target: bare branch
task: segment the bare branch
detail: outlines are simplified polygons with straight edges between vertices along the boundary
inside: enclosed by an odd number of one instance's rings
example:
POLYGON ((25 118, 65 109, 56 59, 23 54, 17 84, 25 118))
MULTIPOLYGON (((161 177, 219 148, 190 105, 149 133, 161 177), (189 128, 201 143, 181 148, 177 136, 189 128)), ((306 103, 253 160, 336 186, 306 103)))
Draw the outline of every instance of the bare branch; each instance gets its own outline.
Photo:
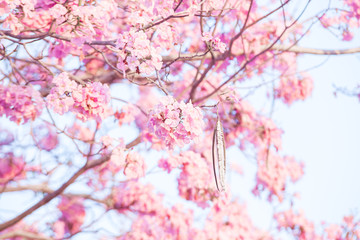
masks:
POLYGON ((332 50, 319 49, 302 47, 298 46, 287 46, 279 45, 275 45, 270 49, 285 52, 290 52, 306 54, 323 55, 340 55, 349 54, 360 53, 360 47, 346 49, 332 50))
MULTIPOLYGON (((56 190, 44 196, 41 200, 31 207, 22 213, 12 219, 9 220, 1 224, 0 225, 0 232, 9 227, 13 226, 24 218, 32 213, 52 200, 58 196, 80 176, 88 170, 104 163, 109 160, 111 155, 109 153, 109 155, 101 157, 101 158, 95 160, 89 161, 73 175, 60 187, 56 190)), ((141 142, 141 138, 139 137, 134 140, 128 144, 127 143, 126 148, 130 148, 136 145, 141 142)))
POLYGON ((4 234, 0 236, 0 239, 10 239, 18 237, 21 237, 25 239, 42 240, 52 240, 53 238, 42 236, 35 233, 25 231, 21 230, 17 230, 7 233, 4 234))
MULTIPOLYGON (((332 50, 321 49, 311 48, 298 46, 296 45, 292 46, 276 44, 268 50, 274 50, 284 52, 291 52, 303 54, 326 55, 340 55, 349 54, 360 53, 360 47, 346 49, 332 50)), ((206 59, 210 59, 212 57, 209 51, 206 53, 200 53, 194 54, 190 53, 186 54, 182 54, 181 57, 173 55, 165 56, 163 58, 163 62, 170 62, 179 60, 180 61, 200 61, 204 55, 206 59)), ((220 60, 224 60, 223 54, 215 51, 214 55, 216 61, 220 60)), ((268 46, 266 46, 262 49, 268 49, 268 46)), ((242 51, 239 55, 245 54, 242 51)))

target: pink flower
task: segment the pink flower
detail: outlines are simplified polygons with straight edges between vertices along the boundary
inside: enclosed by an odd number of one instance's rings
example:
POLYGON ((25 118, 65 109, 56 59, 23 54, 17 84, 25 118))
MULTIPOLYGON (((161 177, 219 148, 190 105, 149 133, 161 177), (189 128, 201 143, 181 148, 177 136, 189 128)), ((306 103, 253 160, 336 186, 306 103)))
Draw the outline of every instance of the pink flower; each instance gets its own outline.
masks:
POLYGON ((313 81, 309 75, 304 73, 302 73, 299 78, 300 79, 289 77, 290 76, 281 77, 280 85, 276 90, 276 96, 277 98, 281 98, 286 104, 291 105, 294 101, 299 100, 304 100, 311 95, 313 88, 313 81))
POLYGON ((258 196, 259 192, 268 189, 270 193, 269 200, 274 195, 278 197, 281 202, 283 198, 283 193, 285 192, 288 180, 290 179, 294 182, 298 180, 303 174, 303 164, 296 162, 292 157, 282 157, 273 153, 272 151, 263 151, 258 154, 258 162, 257 183, 253 192, 258 196))
POLYGON ((174 239, 174 237, 179 240, 198 239, 194 235, 194 230, 197 229, 193 227, 193 213, 185 208, 178 204, 174 206, 170 209, 166 209, 160 214, 142 215, 137 218, 133 223, 129 232, 124 235, 122 239, 126 240, 137 239, 148 239, 152 240, 163 239, 174 239))
POLYGON ((76 113, 77 117, 84 121, 88 119, 96 119, 98 122, 105 118, 109 115, 109 109, 108 104, 110 101, 110 92, 108 86, 97 82, 90 83, 85 86, 81 86, 74 81, 70 80, 67 73, 64 72, 54 78, 55 87, 51 89, 50 93, 47 97, 47 102, 49 107, 53 108, 54 111, 60 114, 63 114, 69 111, 76 113))
POLYGON ((62 215, 59 220, 64 223, 65 232, 68 233, 73 234, 79 231, 85 219, 85 211, 83 201, 83 199, 79 198, 72 198, 70 199, 66 197, 62 197, 61 201, 58 206, 59 210, 61 211, 62 215))
POLYGON ((211 167, 203 157, 198 153, 191 151, 181 152, 179 156, 170 156, 167 160, 163 159, 159 162, 159 166, 165 169, 167 169, 169 173, 173 168, 179 167, 181 168, 181 172, 178 179, 178 183, 179 195, 184 198, 188 200, 193 201, 201 207, 208 207, 208 201, 212 199, 217 196, 217 191, 215 187, 213 176, 211 169, 211 167))
POLYGON ((75 123, 74 122, 73 126, 68 129, 69 134, 73 135, 71 136, 82 141, 89 141, 93 140, 95 133, 88 128, 80 125, 81 124, 75 123))
POLYGON ((31 87, 31 85, 25 86, 12 85, 6 86, 0 85, 0 116, 4 115, 10 118, 10 120, 15 122, 18 124, 22 123, 23 124, 31 120, 35 120, 41 114, 43 107, 43 99, 38 91, 31 87))
POLYGON ((338 239, 340 240, 341 238, 342 232, 343 232, 341 227, 340 226, 335 224, 332 224, 326 228, 325 231, 327 234, 327 238, 330 239, 338 239))
POLYGON ((114 114, 115 118, 119 120, 119 124, 120 126, 125 123, 125 124, 129 124, 133 122, 134 122, 135 118, 138 114, 142 114, 137 106, 136 106, 132 104, 127 104, 121 108, 121 112, 117 112, 114 114))
POLYGON ((53 150, 58 144, 58 136, 56 132, 53 128, 49 127, 51 126, 47 124, 45 125, 41 125, 35 128, 34 131, 34 138, 40 139, 36 143, 39 148, 44 150, 49 151, 53 150))
POLYGON ((345 41, 350 41, 352 40, 354 35, 353 34, 353 33, 348 30, 344 30, 342 34, 344 42, 345 41))
POLYGON ((314 239, 320 239, 320 237, 316 234, 314 224, 305 218, 303 211, 298 212, 300 213, 296 213, 291 209, 288 210, 283 212, 276 213, 274 216, 278 223, 278 228, 281 229, 285 229, 293 233, 293 235, 297 237, 297 239, 301 240, 314 239))
POLYGON ((245 239, 261 239, 268 240, 272 239, 269 233, 261 230, 256 227, 252 222, 246 210, 246 206, 238 203, 235 201, 230 201, 231 197, 229 195, 225 195, 214 200, 208 217, 206 220, 203 232, 206 234, 205 239, 238 239, 240 240, 245 239))
POLYGON ((106 167, 107 167, 108 171, 109 169, 112 173, 116 174, 118 172, 125 166, 126 162, 125 151, 125 147, 123 143, 120 143, 119 145, 114 148, 111 154, 110 160, 106 167))
POLYGON ((144 161, 144 160, 141 155, 136 152, 129 152, 125 160, 125 164, 124 173, 129 179, 142 177, 145 176, 145 172, 146 168, 144 161))
POLYGON ((222 42, 221 42, 220 38, 212 36, 210 32, 204 32, 202 38, 203 41, 206 41, 211 43, 214 49, 220 51, 222 53, 224 53, 226 49, 226 44, 222 42))
POLYGON ((226 44, 222 42, 221 41, 218 37, 214 38, 213 41, 214 49, 220 51, 222 53, 224 53, 226 50, 226 44))
POLYGON ((155 134, 159 138, 164 141, 167 147, 171 149, 176 145, 182 147, 187 144, 192 140, 198 141, 204 127, 203 117, 201 112, 199 108, 195 107, 190 103, 184 104, 186 103, 182 102, 178 103, 173 97, 168 96, 163 98, 162 98, 161 102, 153 108, 149 115, 148 127, 150 132, 155 134))
POLYGON ((22 157, 17 157, 12 153, 5 153, 5 156, 0 158, 0 186, 9 182, 22 175, 24 170, 25 162, 24 162, 22 157))
POLYGON ((49 9, 49 13, 53 16, 54 19, 60 18, 59 17, 64 15, 69 11, 61 4, 56 4, 56 5, 49 9))
POLYGON ((159 51, 152 45, 145 32, 141 31, 136 31, 132 28, 131 30, 120 35, 117 41, 116 46, 121 49, 118 53, 118 57, 119 55, 117 66, 122 70, 124 75, 127 68, 133 71, 135 70, 148 75, 152 74, 156 70, 160 70, 162 65, 162 58, 160 54, 161 48, 159 51))
POLYGON ((5 20, 4 25, 4 27, 9 27, 12 32, 12 34, 17 35, 23 30, 24 30, 24 26, 14 14, 10 13, 5 20))
POLYGON ((137 212, 141 214, 145 214, 149 213, 156 214, 161 214, 163 211, 162 196, 153 192, 154 188, 151 184, 144 185, 137 181, 128 181, 122 184, 117 188, 115 190, 113 194, 112 193, 114 204, 114 209, 118 210, 120 213, 133 212, 137 212))
POLYGON ((210 41, 214 38, 213 37, 210 32, 204 32, 202 38, 201 37, 202 41, 210 41))

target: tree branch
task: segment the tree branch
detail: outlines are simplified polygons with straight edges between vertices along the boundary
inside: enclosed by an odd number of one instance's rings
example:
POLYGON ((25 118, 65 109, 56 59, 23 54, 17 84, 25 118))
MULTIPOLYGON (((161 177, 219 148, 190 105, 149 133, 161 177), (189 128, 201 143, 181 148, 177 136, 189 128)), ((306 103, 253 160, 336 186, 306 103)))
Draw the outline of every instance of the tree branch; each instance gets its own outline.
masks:
MULTIPOLYGON (((45 193, 49 194, 55 192, 46 184, 39 184, 37 185, 28 185, 10 186, 6 186, 2 193, 6 192, 10 192, 29 191, 45 193)), ((78 194, 70 193, 66 193, 61 195, 71 198, 72 197, 78 197, 83 198, 94 201, 99 203, 106 204, 106 201, 105 201, 101 199, 97 199, 93 197, 89 194, 78 194)))
POLYGON ((47 237, 38 235, 38 234, 30 232, 19 230, 15 230, 17 231, 11 231, 13 232, 6 233, 1 236, 0 235, 0 239, 12 239, 17 237, 21 237, 25 239, 42 240, 52 240, 52 238, 47 237))
MULTIPOLYGON (((293 46, 287 46, 276 44, 268 50, 273 50, 283 52, 290 52, 306 54, 321 55, 340 55, 349 54, 360 53, 360 47, 346 49, 332 50, 320 49, 303 47, 295 45, 293 46)), ((176 55, 163 56, 163 62, 171 62, 175 60, 184 61, 199 61, 204 57, 207 59, 213 58, 212 57, 209 51, 208 53, 200 53, 194 54, 188 53, 180 56, 176 55)), ((216 61, 220 60, 224 60, 223 54, 218 52, 213 54, 216 61)), ((245 54, 242 51, 239 55, 245 54)), ((268 49, 267 45, 264 49, 268 49)))
MULTIPOLYGON (((31 207, 22 213, 12 219, 8 220, 8 221, 1 224, 0 225, 0 232, 14 225, 33 212, 49 202, 53 199, 58 196, 69 186, 80 176, 88 170, 104 163, 110 159, 111 154, 92 161, 89 161, 81 168, 69 179, 59 188, 56 190, 44 196, 41 200, 31 207)), ((136 145, 141 142, 141 138, 139 137, 134 140, 128 144, 127 143, 126 148, 130 148, 136 145)))
POLYGON ((309 48, 297 46, 289 46, 275 45, 270 49, 285 52, 290 52, 306 54, 323 55, 339 55, 350 54, 359 53, 360 51, 360 47, 346 49, 334 50, 317 49, 313 48, 309 48))

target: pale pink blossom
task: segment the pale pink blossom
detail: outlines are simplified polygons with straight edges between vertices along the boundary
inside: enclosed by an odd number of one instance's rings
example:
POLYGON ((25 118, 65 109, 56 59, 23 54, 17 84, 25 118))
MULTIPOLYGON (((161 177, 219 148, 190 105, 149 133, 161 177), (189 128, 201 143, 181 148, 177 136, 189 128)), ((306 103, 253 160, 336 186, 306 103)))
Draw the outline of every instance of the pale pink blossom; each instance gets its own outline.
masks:
POLYGON ((16 156, 12 153, 5 153, 4 156, 0 157, 0 186, 16 179, 19 179, 23 177, 22 175, 25 173, 25 163, 22 157, 18 157, 16 156))
POLYGON ((110 101, 110 92, 108 86, 97 82, 89 83, 84 86, 78 84, 74 81, 69 79, 68 73, 64 72, 54 78, 53 82, 56 86, 51 89, 50 93, 47 97, 47 103, 49 107, 53 108, 54 111, 60 114, 63 114, 70 111, 74 112, 78 118, 84 121, 90 118, 99 121, 109 116, 108 105, 110 101))
POLYGON ((113 197, 114 206, 113 207, 121 213, 132 212, 136 212, 140 214, 162 214, 164 210, 162 202, 164 197, 154 192, 154 188, 151 184, 144 185, 137 181, 128 181, 122 184, 114 190, 113 197))
POLYGON ((129 179, 142 177, 145 175, 146 165, 145 165, 143 157, 140 154, 136 152, 129 152, 127 156, 126 155, 125 164, 124 173, 129 179))
POLYGON ((141 31, 136 31, 132 28, 130 31, 120 34, 117 40, 116 46, 121 50, 118 53, 119 58, 118 60, 117 67, 123 71, 125 77, 125 72, 128 68, 133 71, 135 70, 139 72, 148 75, 152 74, 156 70, 160 70, 162 63, 162 58, 160 54, 161 49, 157 49, 152 45, 145 32, 141 31))
POLYGON ((41 149, 48 151, 55 149, 59 142, 57 133, 54 128, 53 129, 50 125, 46 124, 47 125, 41 125, 35 128, 34 131, 34 138, 37 139, 36 145, 41 149))
POLYGON ((277 196, 280 201, 284 200, 283 199, 283 195, 290 179, 293 182, 298 181, 303 174, 303 164, 297 162, 291 157, 282 157, 276 154, 271 151, 263 151, 258 154, 258 168, 257 175, 256 179, 257 183, 253 192, 257 195, 262 191, 266 189, 269 191, 269 199, 271 200, 273 196, 277 196))
POLYGON ((64 223, 64 229, 66 233, 74 234, 75 233, 81 230, 81 227, 84 222, 86 213, 84 208, 83 199, 79 198, 72 198, 70 199, 66 197, 62 197, 61 201, 58 206, 59 210, 61 211, 62 215, 59 220, 64 223))
POLYGON ((315 239, 322 239, 317 235, 315 231, 315 227, 313 223, 307 219, 306 219, 303 211, 299 211, 298 213, 294 212, 293 209, 289 209, 289 210, 281 212, 276 213, 274 216, 278 223, 278 228, 281 229, 285 229, 289 231, 300 240, 315 239))
POLYGON ((18 124, 24 124, 30 120, 34 120, 39 117, 42 111, 44 104, 43 100, 39 92, 29 85, 25 86, 13 85, 3 86, 5 85, 0 85, 0 116, 4 115, 8 117, 12 121, 16 122, 18 124))
POLYGON ((286 76, 281 78, 280 85, 276 90, 276 96, 277 98, 281 98, 285 103, 289 105, 293 103, 294 101, 299 100, 304 100, 311 95, 313 88, 313 80, 308 74, 302 73, 298 79, 293 77, 286 76))
POLYGON ((49 9, 49 13, 56 19, 60 17, 61 16, 65 15, 68 11, 62 4, 56 4, 56 5, 49 9))
POLYGON ((150 132, 155 134, 156 136, 164 141, 168 148, 172 148, 177 145, 182 148, 186 144, 190 143, 191 140, 198 141, 204 127, 203 117, 200 109, 194 106, 190 103, 185 104, 184 102, 178 102, 172 97, 168 96, 161 99, 160 103, 154 107, 150 113, 149 117, 148 126, 150 132))

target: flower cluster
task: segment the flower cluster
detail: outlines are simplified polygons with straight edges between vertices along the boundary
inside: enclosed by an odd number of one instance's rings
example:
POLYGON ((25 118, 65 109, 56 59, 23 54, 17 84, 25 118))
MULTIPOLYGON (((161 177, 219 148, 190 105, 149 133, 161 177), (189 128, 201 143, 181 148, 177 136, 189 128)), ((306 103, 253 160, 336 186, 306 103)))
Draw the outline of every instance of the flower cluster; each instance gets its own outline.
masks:
POLYGON ((64 235, 66 233, 74 234, 78 232, 84 222, 86 213, 84 208, 84 204, 82 199, 80 198, 74 198, 70 199, 66 197, 62 197, 61 201, 58 206, 59 210, 61 211, 62 215, 59 220, 61 220, 54 224, 54 228, 61 239, 64 235))
POLYGON ((91 130, 90 129, 75 122, 69 129, 68 127, 68 134, 70 134, 72 138, 80 140, 85 142, 93 140, 95 133, 91 130))
POLYGON ((126 183, 122 184, 117 188, 115 190, 112 195, 114 204, 114 208, 118 210, 121 213, 128 212, 126 211, 137 212, 142 214, 151 213, 161 213, 163 210, 162 200, 162 196, 154 193, 154 188, 151 184, 143 185, 136 181, 127 181, 126 183))
POLYGON ((154 41, 154 46, 157 46, 163 49, 169 50, 175 45, 180 43, 181 41, 181 35, 179 32, 179 25, 178 25, 174 23, 170 24, 166 22, 158 26, 156 30, 157 35, 156 37, 156 41, 154 41))
POLYGON ((137 178, 145 176, 146 164, 145 166, 144 160, 142 156, 136 152, 129 152, 127 156, 126 155, 124 172, 125 176, 126 176, 131 179, 133 178, 137 178))
POLYGON ((17 157, 12 153, 6 153, 4 157, 0 157, 0 186, 4 184, 7 184, 8 182, 13 180, 23 174, 24 170, 25 162, 24 162, 22 157, 17 157))
POLYGON ((269 233, 258 228, 252 223, 251 219, 246 210, 246 206, 230 200, 231 198, 228 194, 223 197, 219 198, 215 200, 205 224, 204 230, 202 231, 205 236, 196 238, 193 239, 259 239, 268 240, 272 239, 269 233))
POLYGON ((263 151, 259 153, 257 179, 257 184, 254 190, 255 195, 258 195, 260 190, 268 189, 270 191, 269 200, 274 195, 278 197, 281 202, 283 198, 283 193, 285 190, 289 177, 293 183, 300 179, 303 174, 303 165, 297 162, 291 157, 282 157, 271 152, 273 151, 265 152, 267 151, 263 151))
POLYGON ((220 38, 216 37, 213 37, 210 32, 205 32, 203 35, 202 40, 205 41, 210 42, 215 50, 220 51, 222 53, 224 53, 226 50, 226 44, 221 41, 220 38))
POLYGON ((153 108, 149 115, 148 127, 150 132, 155 134, 159 138, 164 141, 167 147, 171 149, 176 145, 182 147, 187 144, 192 140, 198 141, 204 127, 203 117, 199 108, 193 106, 191 102, 186 104, 183 102, 177 102, 172 96, 168 96, 161 99, 160 103, 153 108))
POLYGON ((296 236, 298 240, 315 239, 320 239, 320 237, 316 235, 315 231, 315 227, 314 224, 307 219, 306 218, 302 210, 298 213, 296 213, 291 209, 288 210, 283 212, 276 213, 274 216, 278 223, 278 228, 281 229, 286 229, 292 231, 295 237, 296 236))
POLYGON ((181 152, 179 155, 173 155, 168 158, 163 158, 159 160, 159 167, 165 169, 169 174, 173 169, 180 168, 181 172, 178 178, 178 185, 179 195, 185 199, 193 201, 202 207, 208 207, 208 201, 216 197, 217 197, 217 191, 215 188, 215 181, 213 178, 213 174, 212 169, 205 158, 201 154, 191 151, 181 152))
POLYGON ((8 117, 12 121, 16 122, 17 124, 24 123, 28 122, 29 120, 33 120, 38 117, 41 113, 43 108, 43 100, 40 93, 29 85, 30 86, 26 86, 10 85, 8 86, 0 85, 0 116, 4 115, 8 117))
POLYGON ((317 227, 315 227, 314 223, 307 219, 303 211, 301 210, 296 212, 292 208, 284 211, 280 212, 274 214, 274 217, 277 221, 279 230, 285 230, 300 240, 312 239, 325 240, 331 240, 354 239, 360 239, 360 222, 351 215, 345 216, 340 224, 328 224, 323 222, 321 227, 323 231, 321 235, 316 232, 317 227))
POLYGON ((120 126, 124 124, 129 124, 133 122, 134 122, 135 118, 140 112, 139 108, 136 106, 132 104, 127 104, 122 107, 120 112, 116 111, 114 115, 117 120, 118 118, 119 124, 120 126))
POLYGON ((125 77, 125 72, 127 69, 148 75, 150 75, 153 71, 161 69, 162 63, 162 58, 160 54, 160 48, 157 49, 153 47, 145 32, 133 29, 120 35, 117 41, 117 47, 121 50, 117 53, 119 57, 117 67, 122 70, 125 77))
POLYGON ((324 28, 327 28, 332 30, 337 29, 342 36, 342 41, 351 41, 354 36, 354 31, 350 31, 360 27, 360 2, 356 0, 345 0, 341 2, 345 5, 342 7, 342 11, 330 11, 322 15, 320 19, 319 19, 324 28))
POLYGON ((180 240, 195 239, 200 239, 194 237, 193 219, 193 215, 191 211, 185 209, 180 205, 176 205, 169 209, 164 209, 164 213, 156 215, 151 215, 139 216, 133 223, 130 231, 123 236, 122 240, 145 239, 173 239, 176 235, 176 239, 180 240))
POLYGON ((125 163, 126 156, 125 155, 125 146, 122 141, 119 145, 118 145, 112 150, 110 160, 104 168, 108 171, 113 172, 111 173, 115 174, 121 170, 124 167, 125 163))
POLYGON ((312 92, 313 86, 313 82, 311 78, 308 74, 303 73, 300 77, 299 79, 291 77, 286 77, 286 76, 281 78, 280 85, 276 90, 276 97, 282 99, 285 103, 289 105, 293 103, 294 101, 299 100, 305 100, 312 92))
POLYGON ((325 229, 325 231, 327 238, 325 239, 334 239, 338 240, 343 239, 347 239, 348 236, 352 236, 356 239, 360 239, 360 223, 359 219, 356 220, 353 215, 343 216, 343 220, 341 224, 332 224, 328 225, 325 229))
POLYGON ((41 149, 48 151, 50 151, 54 149, 59 144, 57 132, 48 124, 43 124, 45 125, 40 125, 35 127, 33 131, 34 133, 34 140, 36 141, 36 145, 41 149))
POLYGON ((54 111, 60 114, 63 114, 69 111, 76 113, 77 117, 84 121, 88 119, 94 118, 99 121, 107 117, 110 111, 108 104, 110 101, 110 92, 108 86, 102 84, 98 82, 89 83, 84 86, 78 84, 74 81, 70 80, 67 73, 64 72, 59 75, 55 77, 53 81, 55 85, 51 90, 50 94, 47 97, 47 102, 49 107, 53 108, 54 111))
POLYGON ((179 156, 175 157, 175 162, 182 162, 182 170, 179 176, 178 181, 178 187, 180 196, 186 199, 194 202, 203 208, 208 207, 208 201, 214 199, 217 195, 217 191, 215 188, 215 181, 212 176, 213 174, 211 166, 209 166, 204 158, 202 158, 200 154, 191 151, 187 151, 180 154, 179 156))

